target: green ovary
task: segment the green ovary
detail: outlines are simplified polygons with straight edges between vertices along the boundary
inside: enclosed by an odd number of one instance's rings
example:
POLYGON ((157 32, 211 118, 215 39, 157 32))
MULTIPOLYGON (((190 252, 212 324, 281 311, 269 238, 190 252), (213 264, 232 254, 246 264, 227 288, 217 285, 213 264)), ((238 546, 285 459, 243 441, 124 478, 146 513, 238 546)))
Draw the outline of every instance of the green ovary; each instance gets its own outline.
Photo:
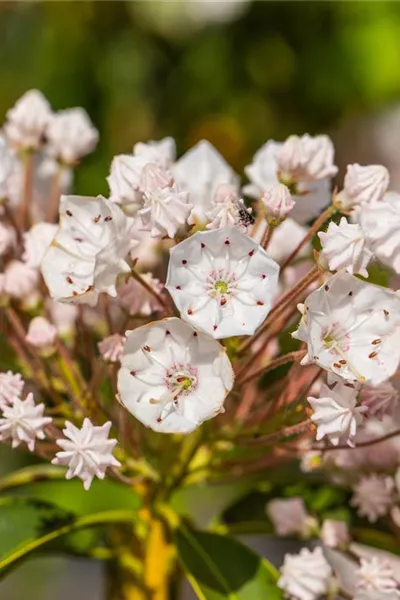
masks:
POLYGON ((219 292, 223 295, 227 293, 228 291, 228 284, 225 282, 221 280, 215 283, 215 291, 219 292))

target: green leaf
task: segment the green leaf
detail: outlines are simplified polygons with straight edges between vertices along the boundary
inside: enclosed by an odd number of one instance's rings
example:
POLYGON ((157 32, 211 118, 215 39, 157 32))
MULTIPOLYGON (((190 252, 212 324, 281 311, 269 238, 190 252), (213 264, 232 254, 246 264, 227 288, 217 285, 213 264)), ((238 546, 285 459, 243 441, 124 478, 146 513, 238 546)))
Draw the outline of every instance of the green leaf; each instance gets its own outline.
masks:
POLYGON ((279 600, 283 598, 281 591, 276 585, 278 574, 275 568, 269 563, 258 556, 235 539, 213 533, 198 532, 181 525, 175 532, 175 543, 177 547, 179 558, 190 582, 199 598, 203 600, 256 600, 260 599, 279 600))
POLYGON ((82 482, 77 479, 65 481, 65 470, 48 465, 39 465, 32 467, 27 467, 0 479, 0 491, 7 491, 7 495, 11 494, 49 502, 60 508, 78 515, 87 515, 109 510, 119 510, 124 509, 137 511, 141 504, 141 499, 135 490, 110 479, 101 480, 94 480, 90 489, 85 492, 82 482))
POLYGON ((33 552, 43 548, 68 534, 94 527, 110 524, 131 523, 135 517, 135 512, 131 510, 111 510, 88 516, 77 517, 70 512, 63 510, 48 503, 35 501, 23 498, 7 498, 0 501, 0 577, 6 573, 8 569, 33 552))

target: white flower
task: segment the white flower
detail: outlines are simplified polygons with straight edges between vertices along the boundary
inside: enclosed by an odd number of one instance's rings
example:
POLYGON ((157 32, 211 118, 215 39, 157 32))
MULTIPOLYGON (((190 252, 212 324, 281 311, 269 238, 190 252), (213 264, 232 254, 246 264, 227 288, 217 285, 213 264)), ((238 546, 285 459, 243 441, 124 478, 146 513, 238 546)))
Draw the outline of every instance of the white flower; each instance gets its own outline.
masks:
POLYGON ((357 587, 368 591, 373 590, 385 592, 392 591, 397 588, 397 583, 394 577, 394 572, 389 563, 383 559, 373 555, 372 559, 362 558, 360 560, 360 567, 357 572, 358 580, 357 587))
POLYGON ((185 225, 192 210, 192 205, 188 203, 188 193, 179 191, 170 175, 152 163, 148 163, 143 170, 141 180, 141 188, 143 192, 144 203, 138 214, 142 220, 144 229, 151 231, 152 237, 160 237, 167 236, 173 239, 180 226, 185 225))
POLYGON ((114 334, 105 338, 100 342, 98 344, 98 349, 103 359, 107 361, 113 362, 117 362, 121 360, 122 355, 125 342, 125 337, 119 334, 114 334))
POLYGON ((296 534, 303 536, 307 535, 315 524, 315 520, 307 513, 303 500, 299 497, 284 499, 274 499, 268 502, 266 509, 267 514, 273 524, 276 533, 280 536, 286 536, 296 534))
POLYGON ((0 257, 4 255, 15 246, 16 240, 16 234, 15 230, 11 227, 0 222, 0 257))
POLYGON ((40 91, 36 90, 30 90, 23 95, 7 113, 7 119, 4 128, 4 132, 10 145, 18 150, 37 149, 41 146, 46 127, 49 121, 51 114, 51 109, 49 103, 40 91))
POLYGON ((206 226, 207 229, 215 229, 234 226, 242 231, 246 232, 249 225, 254 224, 254 218, 252 217, 251 210, 247 208, 243 200, 238 197, 232 186, 228 185, 220 185, 217 189, 216 195, 212 202, 210 210, 205 214, 210 222, 206 226))
POLYGON ((11 260, 5 268, 2 286, 4 292, 12 297, 20 300, 25 299, 36 289, 39 280, 38 277, 38 271, 18 260, 11 260))
POLYGON ((97 144, 99 135, 97 130, 91 122, 86 112, 83 108, 78 107, 60 111, 52 115, 50 119, 46 130, 46 134, 49 145, 49 152, 61 162, 71 166, 75 165, 82 157, 93 151, 97 144))
MULTIPOLYGON (((162 308, 155 296, 148 291, 137 281, 132 277, 127 276, 117 287, 117 298, 120 305, 127 311, 129 315, 138 315, 149 316, 162 308)), ((156 293, 161 294, 164 288, 163 284, 157 279, 153 277, 151 273, 142 273, 141 277, 147 285, 151 287, 156 293)))
POLYGON ((9 194, 9 181, 13 171, 15 168, 16 159, 8 145, 6 140, 0 133, 0 200, 8 198, 9 194))
POLYGON ((39 316, 31 320, 29 324, 28 331, 25 337, 26 341, 37 348, 42 349, 48 348, 52 346, 57 335, 57 331, 56 327, 43 317, 39 316))
POLYGON ((323 543, 327 546, 334 548, 346 548, 350 540, 349 532, 347 524, 343 521, 339 521, 331 519, 324 519, 321 530, 321 539, 323 543))
POLYGON ((52 299, 64 302, 85 302, 93 306, 97 303, 99 293, 106 292, 112 296, 116 295, 115 283, 118 274, 130 272, 130 267, 125 259, 134 242, 131 236, 131 222, 117 205, 100 196, 96 198, 75 196, 62 196, 60 206, 60 223, 59 228, 51 245, 46 252, 41 264, 41 270, 52 299))
MULTIPOLYGON (((254 155, 252 164, 245 167, 245 172, 251 183, 243 187, 243 192, 248 196, 259 199, 261 195, 279 182, 278 175, 278 167, 276 159, 276 153, 284 144, 270 140, 254 155)), ((319 214, 331 201, 330 194, 330 185, 329 178, 311 182, 296 181, 296 190, 297 194, 292 197, 296 203, 290 214, 291 218, 300 224, 304 224, 319 214)))
POLYGON ((29 450, 33 452, 36 439, 44 440, 45 436, 43 428, 53 420, 49 417, 43 417, 45 408, 44 404, 35 405, 33 394, 29 393, 24 401, 16 396, 13 400, 12 405, 3 407, 3 414, 0 420, 0 440, 4 441, 10 439, 12 440, 12 447, 14 448, 25 442, 29 450))
POLYGON ((15 398, 19 398, 22 392, 25 383, 22 378, 21 374, 17 373, 13 373, 12 371, 0 372, 0 406, 2 409, 5 405, 14 403, 15 398))
POLYGON ((400 238, 399 234, 400 226, 400 194, 394 192, 390 192, 385 195, 382 201, 363 207, 360 213, 360 224, 365 234, 369 239, 372 251, 380 261, 394 269, 396 273, 400 273, 400 238))
POLYGON ((310 419, 317 425, 316 441, 319 441, 327 436, 331 443, 336 446, 342 441, 346 443, 350 446, 354 446, 354 437, 357 431, 357 427, 362 421, 362 413, 367 411, 367 408, 362 406, 356 407, 358 391, 341 383, 337 383, 332 389, 325 385, 321 386, 320 397, 318 398, 308 397, 307 399, 313 410, 313 414, 310 419))
POLYGON ((297 555, 286 554, 283 565, 280 570, 281 576, 277 584, 279 588, 283 589, 287 596, 299 600, 315 600, 328 592, 332 577, 332 570, 329 564, 325 559, 321 548, 317 547, 312 551, 304 547, 297 555))
POLYGON ((276 152, 276 159, 280 176, 285 180, 294 181, 311 182, 335 176, 338 170, 333 163, 334 157, 334 148, 332 142, 329 137, 325 135, 321 135, 313 137, 306 134, 301 137, 294 135, 290 136, 276 152))
POLYGON ((219 185, 224 184, 229 184, 237 188, 238 186, 238 177, 236 174, 212 144, 204 139, 193 147, 172 166, 171 170, 179 189, 189 192, 190 198, 190 202, 194 205, 191 216, 191 222, 195 222, 206 223, 206 213, 212 208, 211 202, 219 185))
POLYGON ((335 201, 336 206, 341 210, 349 210, 360 205, 371 205, 383 199, 389 185, 389 174, 387 169, 381 165, 370 165, 364 166, 357 164, 348 165, 344 181, 344 189, 336 196, 335 201))
POLYGON ((157 141, 149 141, 146 143, 140 142, 136 143, 133 150, 133 154, 142 158, 149 163, 155 163, 163 169, 169 169, 176 157, 176 148, 174 139, 171 137, 167 137, 157 141))
POLYGON ((360 392, 360 400, 363 406, 368 407, 368 416, 373 416, 381 420, 382 420, 385 414, 393 415, 397 406, 399 405, 399 392, 388 380, 374 387, 363 386, 360 392))
POLYGON ((394 482, 392 478, 384 475, 376 475, 372 474, 367 476, 362 477, 354 487, 353 494, 350 504, 358 508, 358 514, 365 517, 372 523, 376 522, 378 518, 387 514, 393 502, 394 486, 394 482))
POLYGON ((329 224, 327 231, 318 233, 322 247, 322 255, 328 262, 330 271, 346 270, 349 274, 359 274, 364 277, 368 277, 367 267, 373 256, 361 227, 357 224, 349 224, 346 218, 342 217, 338 225, 332 221, 329 224))
POLYGON ((209 336, 193 330, 189 325, 177 318, 170 318, 155 322, 126 333, 127 337, 118 378, 119 399, 124 406, 140 421, 154 430, 165 433, 190 433, 205 421, 223 412, 223 401, 233 385, 233 370, 223 347, 209 336))
POLYGON ((117 443, 117 439, 108 439, 109 434, 111 427, 111 422, 107 422, 102 426, 94 426, 88 418, 85 418, 81 430, 67 420, 63 432, 66 439, 60 439, 56 441, 57 445, 63 450, 58 452, 52 462, 52 464, 59 465, 68 465, 68 470, 66 474, 66 479, 70 479, 74 477, 80 478, 83 482, 85 491, 89 489, 94 477, 104 479, 106 470, 109 466, 120 467, 119 461, 113 456, 112 451, 117 443))
POLYGON ((114 157, 110 169, 110 173, 107 180, 110 190, 110 200, 123 205, 130 205, 134 211, 141 207, 143 202, 143 195, 140 189, 140 184, 142 172, 144 167, 147 163, 147 157, 121 154, 114 157))
POLYGON ((277 224, 284 220, 289 213, 294 207, 296 203, 289 190, 284 184, 278 183, 268 190, 264 192, 261 198, 262 204, 266 211, 267 221, 273 224, 277 224))
POLYGON ((49 223, 43 222, 34 225, 29 231, 24 234, 24 246, 25 250, 23 256, 24 261, 29 267, 38 268, 58 229, 57 225, 49 223))
POLYGON ((264 320, 270 310, 272 299, 276 291, 279 267, 267 254, 264 250, 249 237, 235 228, 226 228, 196 233, 170 250, 170 258, 166 286, 183 318, 195 326, 216 338, 222 338, 237 335, 252 334, 264 320))
POLYGON ((356 381, 370 385, 377 385, 392 376, 398 367, 400 356, 400 297, 392 290, 368 283, 344 272, 340 272, 332 277, 322 286, 309 295, 303 308, 303 316, 298 330, 292 336, 308 343, 308 353, 301 363, 313 362, 348 381, 356 381))

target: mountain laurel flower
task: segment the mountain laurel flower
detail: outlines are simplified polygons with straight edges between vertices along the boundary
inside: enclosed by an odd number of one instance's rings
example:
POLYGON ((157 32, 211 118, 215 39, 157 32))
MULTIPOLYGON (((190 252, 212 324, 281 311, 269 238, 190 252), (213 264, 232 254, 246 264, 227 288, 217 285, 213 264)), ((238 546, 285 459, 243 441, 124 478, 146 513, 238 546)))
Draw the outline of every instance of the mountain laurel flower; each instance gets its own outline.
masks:
POLYGON ((223 407, 224 399, 232 388, 234 379, 233 370, 224 347, 207 335, 196 331, 189 325, 180 319, 172 317, 126 332, 127 337, 118 378, 119 399, 126 409, 145 425, 156 431, 164 433, 190 433, 205 421, 214 417, 224 411, 223 407))
MULTIPOLYGON (((159 311, 162 307, 160 303, 155 296, 148 291, 145 287, 132 277, 126 276, 117 287, 117 299, 120 306, 130 315, 136 315, 149 316, 155 312, 159 311)), ((164 285, 157 279, 153 277, 151 273, 142 273, 140 276, 143 281, 160 296, 164 289, 164 285)))
POLYGON ((229 184, 237 191, 239 187, 239 179, 237 175, 211 143, 205 140, 201 140, 177 161, 171 168, 172 174, 179 188, 184 191, 189 192, 190 201, 193 205, 193 207, 190 219, 190 223, 207 223, 207 214, 212 208, 211 204, 218 188, 222 184, 229 184))
POLYGON ((38 285, 39 281, 38 271, 30 266, 18 260, 11 260, 6 266, 0 286, 1 291, 15 299, 22 300, 24 299, 35 291, 38 285))
POLYGON ((344 181, 344 189, 336 197, 334 201, 335 205, 341 210, 347 211, 359 206, 372 205, 383 199, 389 185, 389 174, 387 169, 381 165, 370 165, 364 166, 357 164, 347 165, 347 169, 344 181))
POLYGON ((321 529, 321 539, 324 545, 333 548, 346 549, 350 541, 350 537, 348 527, 346 522, 330 519, 324 519, 321 529))
POLYGON ((24 339, 31 345, 39 349, 47 349, 52 347, 57 336, 57 328, 53 325, 44 317, 38 316, 30 321, 27 333, 24 339))
POLYGON ((44 404, 35 405, 33 394, 29 393, 25 400, 15 397, 11 405, 3 407, 2 419, 0 417, 0 440, 4 441, 11 439, 13 448, 17 447, 22 443, 26 443, 29 450, 33 453, 36 439, 43 440, 45 436, 43 429, 53 420, 49 417, 43 417, 45 408, 44 404))
POLYGON ((333 574, 330 566, 324 556, 321 548, 318 547, 311 551, 307 548, 303 548, 297 555, 285 554, 283 565, 280 570, 281 575, 277 583, 278 587, 283 590, 288 597, 298 600, 316 600, 322 596, 327 594, 330 588, 333 574))
POLYGON ((311 182, 334 177, 339 169, 333 164, 334 156, 334 148, 332 142, 329 137, 325 135, 321 135, 313 137, 306 134, 301 137, 294 135, 290 136, 276 152, 276 159, 280 178, 284 181, 294 181, 311 182))
POLYGON ((206 213, 209 222, 206 226, 207 229, 217 229, 231 226, 235 226, 242 231, 246 232, 249 226, 255 223, 251 208, 247 208, 243 200, 238 197, 237 194, 230 185, 220 185, 218 188, 211 206, 211 210, 206 213))
POLYGON ((358 580, 356 584, 357 588, 369 591, 389 592, 397 589, 398 585, 395 578, 395 574, 389 562, 374 555, 371 559, 363 558, 360 559, 360 567, 356 573, 358 580))
POLYGON ((344 270, 351 274, 359 274, 364 277, 368 277, 367 266, 374 255, 368 246, 367 240, 360 225, 358 224, 349 224, 346 218, 342 217, 338 225, 332 221, 329 224, 327 231, 318 233, 322 247, 321 253, 323 258, 327 260, 330 271, 344 270))
POLYGON ((52 464, 59 465, 68 465, 68 470, 66 474, 66 480, 77 477, 83 481, 84 489, 88 491, 94 478, 104 479, 106 471, 108 467, 117 467, 121 466, 118 460, 113 456, 112 451, 117 443, 117 439, 108 439, 112 423, 108 422, 101 426, 94 426, 89 418, 85 418, 81 430, 67 420, 63 432, 66 439, 59 439, 55 442, 62 450, 58 452, 52 462, 52 464))
POLYGON ((102 197, 62 196, 60 204, 60 221, 59 228, 41 263, 41 271, 52 298, 62 302, 86 303, 92 306, 96 305, 100 293, 105 292, 112 296, 116 296, 116 280, 119 274, 130 272, 131 268, 125 260, 134 243, 131 233, 131 221, 116 204, 102 197))
POLYGON ((149 163, 143 169, 141 181, 141 188, 143 192, 144 202, 143 207, 138 212, 143 224, 143 228, 150 231, 152 237, 162 237, 167 236, 173 239, 180 227, 186 224, 192 209, 192 205, 188 202, 189 198, 189 194, 184 191, 180 191, 175 184, 171 176, 153 163, 149 163))
POLYGON ((374 387, 362 386, 360 393, 360 401, 363 406, 367 407, 368 412, 368 416, 374 417, 381 420, 387 415, 393 416, 397 407, 399 406, 399 392, 390 381, 386 381, 374 387))
POLYGON ((360 224, 366 236, 368 236, 372 250, 378 259, 384 264, 390 267, 400 274, 400 237, 398 233, 400 229, 400 194, 393 192, 389 192, 384 196, 383 200, 373 205, 364 206, 360 213, 360 224))
POLYGON ((6 405, 13 403, 15 399, 20 397, 25 383, 22 378, 21 374, 17 373, 13 373, 11 370, 6 372, 0 372, 0 408, 2 408, 6 405))
POLYGON ((165 170, 169 169, 175 160, 176 156, 176 149, 175 140, 171 137, 167 137, 157 141, 148 141, 147 143, 141 142, 136 143, 133 149, 133 154, 143 159, 148 163, 154 163, 165 170))
POLYGON ((43 222, 34 225, 29 231, 24 233, 24 248, 23 261, 29 266, 33 268, 39 268, 42 260, 45 254, 56 234, 58 230, 58 226, 54 224, 43 222))
POLYGON ((279 267, 258 244, 245 234, 233 227, 196 233, 171 249, 166 286, 183 318, 194 326, 208 333, 215 338, 224 338, 236 335, 251 335, 265 319, 270 309, 277 287, 279 267))
POLYGON ((298 535, 307 537, 317 525, 315 519, 308 514, 303 501, 299 496, 294 498, 280 499, 276 498, 268 502, 266 509, 267 514, 273 524, 276 534, 280 536, 298 535))
POLYGON ((333 276, 323 285, 309 295, 304 305, 298 305, 303 314, 298 330, 291 336, 307 343, 307 353, 301 364, 314 363, 347 381, 378 385, 392 376, 398 367, 400 356, 400 296, 392 290, 365 282, 345 272, 340 272, 333 276))
POLYGON ((125 337, 119 334, 114 334, 105 338, 100 342, 98 344, 98 349, 103 359, 110 362, 119 362, 121 359, 124 347, 125 341, 125 337))
POLYGON ((264 209, 265 209, 267 221, 273 226, 277 225, 286 218, 286 217, 294 207, 296 203, 295 199, 291 195, 289 190, 285 184, 278 183, 264 193, 261 197, 261 202, 264 209))
POLYGON ((49 146, 49 152, 60 162, 69 166, 73 166, 83 157, 93 151, 97 144, 99 135, 97 130, 93 125, 86 112, 83 108, 78 107, 60 111, 52 115, 47 126, 46 135, 49 146))
POLYGON ((4 133, 11 147, 17 150, 38 150, 42 144, 46 128, 49 122, 52 113, 50 105, 42 93, 37 90, 30 90, 23 95, 7 113, 7 119, 4 128, 4 133))
MULTIPOLYGON (((278 173, 279 169, 277 162, 276 156, 278 152, 282 147, 283 143, 270 140, 254 154, 253 163, 245 167, 245 171, 250 183, 244 186, 243 193, 252 198, 258 199, 266 192, 267 192, 280 181, 281 174, 278 173)), ((296 203, 289 216, 301 225, 303 225, 320 214, 321 210, 327 207, 331 201, 330 186, 329 178, 315 181, 307 181, 299 180, 295 182, 296 194, 292 197, 296 203)))
POLYGON ((394 482, 392 478, 384 475, 379 475, 371 474, 361 478, 353 489, 353 495, 350 504, 356 508, 359 515, 367 518, 369 522, 374 523, 381 517, 387 514, 394 500, 394 482))
POLYGON ((317 426, 316 440, 319 441, 326 436, 330 441, 335 446, 342 442, 346 443, 350 446, 354 446, 354 439, 357 430, 357 426, 361 424, 362 420, 362 414, 368 410, 365 406, 357 406, 358 391, 342 383, 338 383, 331 389, 324 384, 321 388, 319 398, 308 397, 307 399, 313 410, 311 419, 317 426))
POLYGON ((132 213, 136 213, 138 209, 142 207, 143 201, 143 194, 140 187, 142 172, 147 162, 146 156, 137 156, 125 154, 121 154, 114 157, 111 164, 110 173, 107 179, 110 191, 110 200, 119 204, 130 207, 132 213))

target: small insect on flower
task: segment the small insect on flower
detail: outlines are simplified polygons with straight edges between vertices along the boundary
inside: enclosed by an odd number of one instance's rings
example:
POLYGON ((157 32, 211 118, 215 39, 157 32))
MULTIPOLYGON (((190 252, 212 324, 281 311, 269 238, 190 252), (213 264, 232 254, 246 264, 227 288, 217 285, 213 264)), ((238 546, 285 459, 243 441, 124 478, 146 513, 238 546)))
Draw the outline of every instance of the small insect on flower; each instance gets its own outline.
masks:
POLYGON ((224 399, 233 386, 233 370, 223 347, 209 336, 195 330, 182 320, 172 317, 128 332, 118 377, 119 400, 139 421, 156 431, 166 433, 190 433, 206 420, 210 419, 222 412, 224 399))

